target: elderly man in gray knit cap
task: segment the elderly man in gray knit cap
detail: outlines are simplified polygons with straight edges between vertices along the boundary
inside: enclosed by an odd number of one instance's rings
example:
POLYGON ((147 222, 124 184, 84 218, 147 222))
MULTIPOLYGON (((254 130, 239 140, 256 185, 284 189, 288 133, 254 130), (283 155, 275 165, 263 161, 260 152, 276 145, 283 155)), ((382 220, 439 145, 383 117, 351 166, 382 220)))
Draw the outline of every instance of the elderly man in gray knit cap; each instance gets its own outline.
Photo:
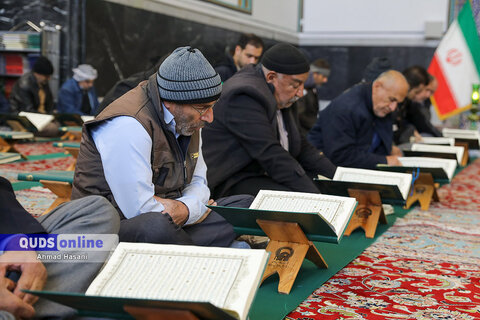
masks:
MULTIPOLYGON (((93 121, 85 123, 74 179, 72 195, 73 199, 93 194, 104 196, 115 206, 121 218, 120 241, 202 245, 207 246, 240 246, 244 244, 236 241, 232 226, 219 215, 207 209, 206 204, 212 202, 206 179, 206 168, 201 149, 200 129, 213 120, 213 107, 222 92, 221 79, 199 50, 189 47, 179 47, 160 66, 157 73, 107 106, 93 121)), ((217 204, 248 207, 252 199, 248 195, 235 198, 219 199, 217 204)))
POLYGON ((216 121, 203 130, 203 150, 207 166, 216 170, 208 170, 208 181, 215 197, 240 194, 256 195, 260 189, 307 192, 319 192, 311 179, 318 174, 333 177, 336 168, 330 161, 307 142, 305 137, 300 134, 297 121, 290 108, 297 99, 303 96, 304 83, 308 77, 309 63, 303 53, 290 44, 281 43, 275 45, 266 51, 260 63, 256 66, 250 65, 239 71, 225 83, 223 93, 214 110, 216 121))

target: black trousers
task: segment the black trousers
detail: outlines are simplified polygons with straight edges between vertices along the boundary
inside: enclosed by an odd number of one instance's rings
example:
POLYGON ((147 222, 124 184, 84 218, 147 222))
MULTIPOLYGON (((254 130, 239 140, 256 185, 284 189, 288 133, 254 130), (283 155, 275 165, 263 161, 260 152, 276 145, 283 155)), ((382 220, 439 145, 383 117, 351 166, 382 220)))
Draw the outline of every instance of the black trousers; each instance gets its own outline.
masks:
POLYGON ((263 189, 264 190, 288 191, 292 191, 291 189, 275 181, 271 178, 267 176, 259 176, 247 178, 237 183, 230 188, 227 192, 228 195, 248 194, 254 196, 256 196, 259 191, 263 189))
MULTIPOLYGON (((170 244, 193 245, 207 246, 228 247, 237 236, 233 230, 233 226, 217 213, 212 211, 205 220, 200 223, 181 227, 175 224, 169 215, 157 212, 144 213, 133 218, 122 220, 120 224, 119 240, 126 242, 140 242, 170 244)), ((237 195, 216 200, 217 205, 235 207, 248 208, 253 200, 253 197, 248 195, 237 195)))

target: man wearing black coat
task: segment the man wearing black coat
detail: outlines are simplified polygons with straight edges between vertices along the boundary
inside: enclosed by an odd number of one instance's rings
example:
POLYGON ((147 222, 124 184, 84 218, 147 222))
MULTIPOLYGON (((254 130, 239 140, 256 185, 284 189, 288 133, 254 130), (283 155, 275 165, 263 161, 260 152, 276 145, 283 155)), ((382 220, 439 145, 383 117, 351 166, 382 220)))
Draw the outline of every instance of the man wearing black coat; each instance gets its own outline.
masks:
POLYGON ((32 71, 24 74, 14 85, 9 96, 11 112, 16 113, 23 111, 27 112, 52 113, 54 103, 52 93, 48 82, 54 71, 52 63, 45 56, 40 56, 33 66, 32 71))
POLYGON ((391 114, 406 97, 409 86, 403 75, 399 71, 390 70, 383 73, 372 83, 361 83, 351 88, 332 101, 327 108, 322 111, 317 122, 308 135, 309 141, 326 155, 335 165, 340 166, 373 169, 379 164, 400 165, 397 156, 401 154, 397 147, 392 147, 392 141, 393 135, 391 114))
POLYGON ((207 175, 209 186, 215 196, 224 196, 238 194, 247 194, 256 195, 260 189, 266 189, 308 192, 319 192, 312 180, 313 176, 320 174, 330 177, 334 176, 335 166, 303 138, 298 129, 296 118, 289 107, 303 95, 303 85, 308 76, 309 64, 304 55, 296 48, 288 44, 277 44, 265 52, 260 64, 256 66, 249 65, 237 73, 225 83, 221 97, 213 109, 215 120, 203 129, 202 137, 203 143, 203 154, 208 168, 207 175))

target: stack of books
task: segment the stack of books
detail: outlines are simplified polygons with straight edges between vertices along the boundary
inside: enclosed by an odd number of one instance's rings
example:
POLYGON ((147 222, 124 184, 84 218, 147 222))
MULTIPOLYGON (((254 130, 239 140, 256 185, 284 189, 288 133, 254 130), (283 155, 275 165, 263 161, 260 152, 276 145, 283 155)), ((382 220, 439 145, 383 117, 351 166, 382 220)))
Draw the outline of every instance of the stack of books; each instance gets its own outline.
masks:
POLYGON ((8 50, 21 50, 28 49, 28 35, 24 33, 3 33, 1 34, 0 35, 0 46, 5 49, 8 50))
POLYGON ((8 163, 11 162, 16 161, 21 159, 21 155, 19 153, 1 152, 0 153, 0 164, 8 163))

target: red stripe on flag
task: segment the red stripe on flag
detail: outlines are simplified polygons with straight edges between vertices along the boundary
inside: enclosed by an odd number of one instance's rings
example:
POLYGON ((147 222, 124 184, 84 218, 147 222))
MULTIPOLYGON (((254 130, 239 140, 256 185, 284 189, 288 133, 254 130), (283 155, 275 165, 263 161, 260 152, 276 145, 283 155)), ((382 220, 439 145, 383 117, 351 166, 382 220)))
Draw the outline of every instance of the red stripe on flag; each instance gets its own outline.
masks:
POLYGON ((434 95, 434 98, 436 102, 436 106, 439 116, 445 115, 459 108, 456 103, 455 99, 443 73, 443 71, 438 63, 437 59, 437 55, 435 54, 429 67, 428 72, 434 76, 435 76, 438 82, 438 87, 434 95))

